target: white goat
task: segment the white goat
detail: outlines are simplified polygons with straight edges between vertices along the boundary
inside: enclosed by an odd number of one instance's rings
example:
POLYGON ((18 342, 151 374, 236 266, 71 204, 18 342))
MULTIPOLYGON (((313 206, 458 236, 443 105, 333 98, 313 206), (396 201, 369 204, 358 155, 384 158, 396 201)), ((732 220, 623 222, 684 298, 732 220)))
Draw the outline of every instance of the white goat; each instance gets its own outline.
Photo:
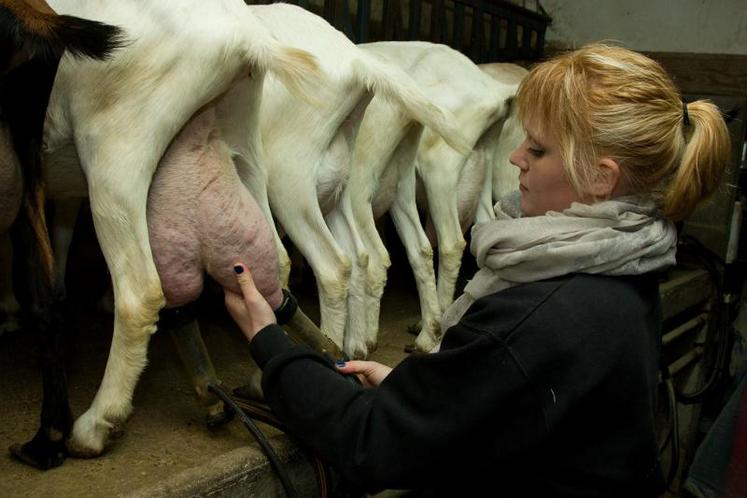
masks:
POLYGON ((164 0, 156 3, 127 0, 105 3, 95 0, 55 0, 50 3, 57 12, 100 20, 126 29, 130 42, 109 61, 99 63, 63 57, 52 94, 45 131, 46 165, 50 177, 84 177, 84 181, 48 183, 51 198, 88 194, 97 235, 113 281, 115 304, 114 332, 105 374, 91 407, 75 423, 68 447, 75 455, 90 456, 101 454, 112 426, 124 421, 130 413, 134 386, 146 363, 147 344, 165 300, 151 250, 146 220, 148 189, 157 166, 170 142, 197 111, 213 105, 225 141, 245 164, 253 164, 261 158, 261 147, 255 126, 264 71, 271 70, 293 89, 308 88, 307 74, 316 68, 311 56, 299 50, 282 47, 257 20, 241 0, 164 0), (241 130, 239 139, 232 133, 241 130))

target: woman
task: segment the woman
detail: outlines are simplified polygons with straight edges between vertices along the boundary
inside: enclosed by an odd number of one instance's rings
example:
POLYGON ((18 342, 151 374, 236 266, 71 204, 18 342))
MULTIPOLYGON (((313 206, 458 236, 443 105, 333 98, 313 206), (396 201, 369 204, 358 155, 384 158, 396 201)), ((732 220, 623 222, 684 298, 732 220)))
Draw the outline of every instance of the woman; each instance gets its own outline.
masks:
POLYGON ((718 108, 703 100, 685 105, 670 79, 656 62, 626 49, 595 44, 536 65, 522 84, 516 98, 528 138, 510 157, 519 170, 520 193, 495 205, 497 220, 473 228, 471 248, 480 269, 443 318, 444 338, 438 354, 410 356, 393 369, 373 362, 349 362, 337 371, 360 376, 364 386, 349 384, 324 357, 291 342, 274 322, 274 317, 242 264, 236 267, 243 295, 227 294, 226 305, 250 343, 251 352, 262 370, 265 398, 279 418, 353 484, 369 491, 385 488, 426 489, 443 496, 511 496, 656 496, 664 490, 654 426, 661 316, 656 273, 675 264, 676 232, 673 221, 684 219, 717 185, 728 158, 729 138, 718 108))

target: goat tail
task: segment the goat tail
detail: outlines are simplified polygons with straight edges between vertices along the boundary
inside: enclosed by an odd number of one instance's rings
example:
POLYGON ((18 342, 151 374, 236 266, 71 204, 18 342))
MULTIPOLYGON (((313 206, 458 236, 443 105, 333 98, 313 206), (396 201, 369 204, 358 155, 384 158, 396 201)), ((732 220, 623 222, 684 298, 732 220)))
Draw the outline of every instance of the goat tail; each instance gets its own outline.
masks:
POLYGON ((421 124, 430 128, 443 138, 449 145, 460 153, 467 154, 472 150, 473 145, 455 125, 456 121, 450 111, 436 105, 422 93, 413 79, 398 67, 377 60, 367 55, 365 58, 355 61, 355 70, 358 78, 376 95, 382 96, 402 108, 405 114, 421 124))
POLYGON ((124 33, 120 28, 99 22, 66 15, 58 15, 50 8, 44 5, 37 7, 25 2, 1 2, 0 7, 0 17, 10 17, 13 21, 7 25, 17 26, 10 33, 10 42, 15 50, 25 50, 31 58, 44 58, 48 60, 58 60, 66 49, 76 56, 83 56, 102 60, 124 44, 124 33))
POLYGON ((250 59, 254 64, 258 65, 261 70, 270 72, 295 96, 316 107, 320 105, 319 96, 319 89, 323 87, 322 82, 322 71, 315 56, 308 52, 300 49, 280 45, 273 39, 261 50, 252 49, 250 59))
POLYGON ((108 58, 114 51, 125 45, 125 34, 121 28, 96 21, 83 19, 72 16, 62 15, 60 16, 52 16, 51 23, 50 40, 53 45, 61 46, 76 56, 88 57, 101 60, 108 58))
POLYGON ((48 230, 44 208, 45 202, 44 191, 42 185, 36 184, 32 192, 28 192, 24 200, 24 209, 32 232, 36 241, 39 253, 38 255, 41 273, 46 280, 46 285, 52 285, 56 274, 54 257, 48 230))

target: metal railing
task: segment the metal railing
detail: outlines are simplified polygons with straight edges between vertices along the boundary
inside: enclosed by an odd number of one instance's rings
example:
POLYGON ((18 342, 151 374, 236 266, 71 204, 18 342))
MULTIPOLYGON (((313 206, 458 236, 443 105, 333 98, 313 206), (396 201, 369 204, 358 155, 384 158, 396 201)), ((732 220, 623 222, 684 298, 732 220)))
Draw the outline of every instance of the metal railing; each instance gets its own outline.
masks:
MULTIPOLYGON (((472 0, 411 0, 407 1, 391 0, 298 0, 290 1, 325 18, 355 43, 386 40, 423 40, 446 44, 470 57, 475 63, 518 60, 531 60, 541 58, 543 54, 546 26, 552 21, 538 1, 534 2, 536 10, 531 10, 506 1, 472 0)), ((269 3, 273 2, 247 0, 250 4, 269 3)))

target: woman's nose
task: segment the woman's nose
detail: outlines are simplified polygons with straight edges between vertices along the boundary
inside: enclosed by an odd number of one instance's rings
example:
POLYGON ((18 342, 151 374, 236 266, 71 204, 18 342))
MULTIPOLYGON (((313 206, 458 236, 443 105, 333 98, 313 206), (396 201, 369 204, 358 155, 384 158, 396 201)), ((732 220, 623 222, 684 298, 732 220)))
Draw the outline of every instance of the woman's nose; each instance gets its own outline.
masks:
POLYGON ((510 154, 509 158, 509 162, 515 166, 516 166, 522 170, 526 170, 527 164, 523 152, 523 144, 518 147, 510 154))

